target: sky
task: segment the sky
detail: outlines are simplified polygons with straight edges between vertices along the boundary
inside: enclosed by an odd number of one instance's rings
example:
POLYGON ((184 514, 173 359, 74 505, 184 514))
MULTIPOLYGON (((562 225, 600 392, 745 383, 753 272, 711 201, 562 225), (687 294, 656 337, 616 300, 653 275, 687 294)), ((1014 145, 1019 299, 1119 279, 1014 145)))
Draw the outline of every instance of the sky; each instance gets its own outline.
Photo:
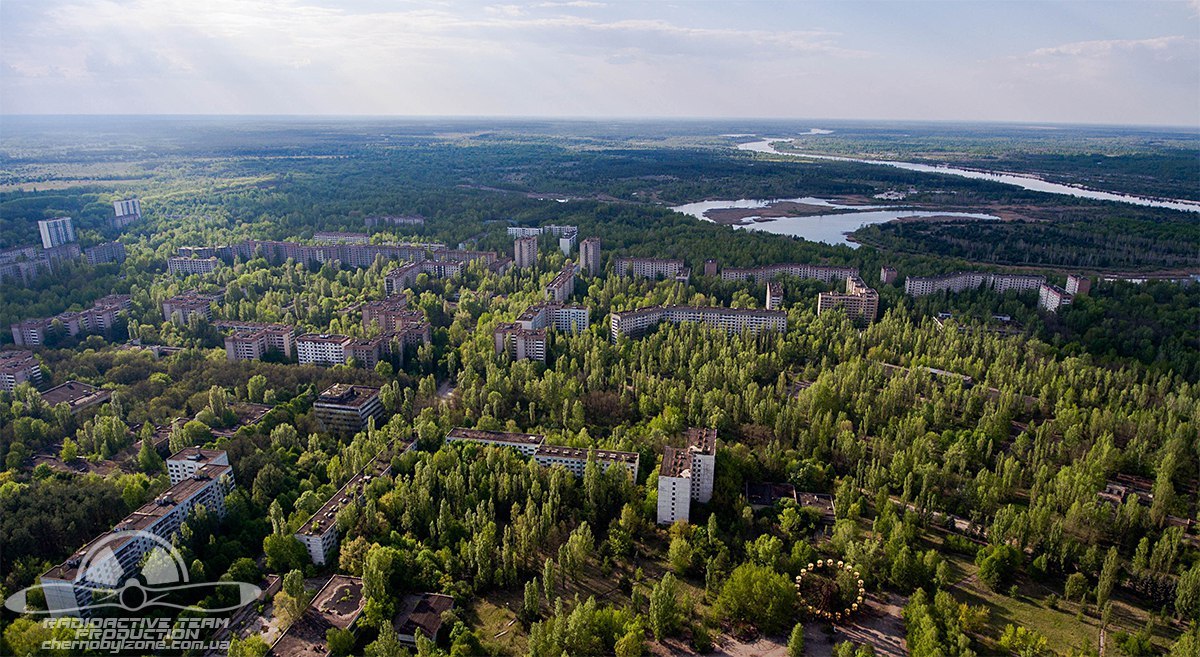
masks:
POLYGON ((998 121, 1168 125, 1200 128, 1200 1, 957 1, 793 2, 552 0, 525 3, 370 0, 3 0, 0 4, 0 114, 242 114, 581 117, 691 117, 998 121))

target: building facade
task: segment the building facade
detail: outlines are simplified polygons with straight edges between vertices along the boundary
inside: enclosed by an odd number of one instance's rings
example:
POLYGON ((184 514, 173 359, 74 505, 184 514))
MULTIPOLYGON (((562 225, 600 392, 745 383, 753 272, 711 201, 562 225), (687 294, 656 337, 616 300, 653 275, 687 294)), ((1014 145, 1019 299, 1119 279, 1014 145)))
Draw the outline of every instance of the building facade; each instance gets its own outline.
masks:
POLYGON ((1073 295, 1085 295, 1089 293, 1091 283, 1090 278, 1082 275, 1072 274, 1067 276, 1066 287, 1066 293, 1073 295))
POLYGON ((524 329, 517 323, 500 323, 493 333, 494 347, 497 354, 507 353, 513 361, 529 359, 545 362, 547 351, 547 338, 545 329, 524 329))
POLYGON ((614 267, 616 275, 655 279, 659 278, 668 279, 673 279, 680 282, 687 283, 690 277, 690 272, 684 265, 683 260, 648 258, 619 257, 615 262, 614 267))
POLYGON ((530 237, 520 237, 514 240, 514 265, 519 268, 535 267, 537 262, 538 242, 538 237, 528 236, 530 237))
POLYGON ((993 273, 985 272, 956 272, 949 274, 931 277, 908 277, 905 282, 905 293, 911 296, 921 296, 943 292, 956 293, 986 287, 1001 293, 1011 290, 1025 291, 1030 290, 1036 291, 1045 281, 1044 276, 993 273))
POLYGON ((137 197, 136 198, 114 201, 113 205, 115 215, 112 222, 114 227, 121 228, 134 222, 141 219, 142 215, 140 201, 137 197))
POLYGON ((193 258, 174 256, 167 259, 168 269, 169 273, 177 275, 204 274, 210 273, 217 269, 222 263, 217 257, 197 258, 193 258))
POLYGON ((881 267, 880 278, 882 284, 886 285, 894 283, 898 277, 898 273, 895 268, 888 266, 881 267))
POLYGON ((1070 305, 1073 301, 1074 296, 1058 286, 1046 283, 1043 283, 1039 288, 1039 308, 1048 312, 1056 313, 1063 306, 1070 305))
POLYGON ((323 430, 332 433, 354 434, 366 428, 370 419, 383 416, 383 411, 378 388, 341 384, 335 384, 319 395, 313 406, 316 417, 323 430))
POLYGON ((76 236, 71 217, 60 217, 52 219, 38 221, 38 227, 41 238, 43 249, 50 249, 70 243, 76 242, 76 236))
POLYGON ((591 237, 583 240, 580 244, 580 259, 581 271, 589 276, 597 276, 602 270, 601 259, 601 240, 597 237, 591 237))
POLYGON ((40 385, 42 381, 41 365, 32 352, 24 350, 5 350, 0 352, 0 390, 12 392, 18 384, 27 383, 36 386, 40 385))
MULTIPOLYGON (((338 541, 336 518, 338 512, 351 505, 359 504, 365 497, 366 488, 373 479, 390 474, 390 463, 392 452, 386 449, 361 470, 353 476, 308 519, 294 535, 305 547, 312 562, 319 567, 336 561, 338 541)), ((410 449, 414 443, 407 443, 405 449, 410 449)))
POLYGON ((840 307, 848 317, 868 323, 874 322, 877 317, 879 301, 878 293, 874 289, 867 287, 860 277, 856 275, 846 279, 846 293, 832 292, 823 292, 818 295, 818 315, 822 314, 840 307))
POLYGON ((541 435, 470 429, 455 427, 446 436, 446 442, 470 442, 514 449, 524 455, 532 458, 543 467, 562 466, 579 478, 583 476, 588 460, 592 459, 602 468, 620 467, 626 470, 636 483, 640 458, 637 453, 612 450, 585 449, 545 444, 545 438, 541 435))
POLYGON ((690 510, 692 502, 707 503, 711 500, 715 475, 716 429, 690 428, 685 435, 687 444, 685 448, 665 447, 658 483, 657 520, 658 524, 669 525, 680 520, 690 523, 690 510))
POLYGON ((89 264, 93 265, 115 262, 117 263, 124 262, 126 258, 126 251, 124 245, 119 242, 114 241, 101 244, 84 249, 84 253, 89 264))
POLYGON ((728 280, 765 282, 784 275, 805 279, 819 280, 827 283, 848 278, 858 274, 858 269, 847 267, 826 266, 797 263, 783 263, 750 268, 726 268, 721 271, 722 280, 728 280))
POLYGON ((574 292, 575 272, 575 268, 573 264, 568 262, 549 284, 545 287, 544 292, 545 298, 551 302, 563 303, 570 299, 574 292))
POLYGON ((776 282, 769 282, 766 287, 765 308, 768 310, 779 310, 782 306, 784 298, 783 289, 781 284, 776 282))
POLYGON ((212 319, 212 304, 219 299, 220 295, 201 294, 194 292, 189 292, 166 299, 162 303, 162 308, 164 319, 185 324, 190 322, 193 317, 208 319, 212 319))
POLYGON ((703 323, 715 328, 723 329, 729 333, 772 331, 782 332, 786 330, 786 312, 779 310, 741 309, 733 308, 681 306, 653 306, 630 311, 618 312, 610 314, 610 336, 615 343, 620 336, 639 337, 661 322, 680 323, 703 323))

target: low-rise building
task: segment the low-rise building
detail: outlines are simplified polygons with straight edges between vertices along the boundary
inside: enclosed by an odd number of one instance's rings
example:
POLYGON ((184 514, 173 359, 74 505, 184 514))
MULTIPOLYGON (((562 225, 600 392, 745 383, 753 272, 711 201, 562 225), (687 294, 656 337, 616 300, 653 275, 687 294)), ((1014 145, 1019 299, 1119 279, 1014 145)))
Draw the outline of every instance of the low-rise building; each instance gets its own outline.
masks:
POLYGON ((709 258, 704 261, 703 266, 703 275, 707 277, 715 277, 719 275, 719 262, 715 259, 709 258))
POLYGON ((721 279, 726 280, 733 280, 742 281, 753 280, 759 282, 769 281, 784 275, 798 278, 819 280, 828 283, 858 275, 858 269, 846 267, 815 265, 800 263, 781 263, 749 268, 726 268, 721 271, 721 279))
POLYGON ((212 272, 222 264, 220 260, 215 257, 199 258, 191 258, 175 256, 168 258, 168 273, 189 275, 194 274, 207 274, 212 272))
POLYGON ((0 352, 0 390, 11 391, 18 385, 26 382, 36 387, 42 383, 42 373, 40 364, 32 352, 24 350, 6 350, 0 352))
POLYGON ((44 401, 51 407, 55 407, 61 404, 66 404, 72 415, 110 400, 112 394, 109 390, 97 388, 88 384, 72 380, 40 393, 44 401))
POLYGON ((878 312, 879 298, 878 294, 874 289, 867 287, 860 277, 855 275, 846 279, 846 293, 832 292, 823 292, 818 295, 818 315, 825 313, 836 308, 841 308, 848 317, 869 323, 875 321, 878 312))
POLYGON ((226 512, 225 499, 235 484, 231 466, 209 463, 199 467, 189 476, 176 482, 155 500, 140 507, 116 525, 113 529, 88 543, 61 564, 55 566, 41 576, 40 581, 51 616, 90 616, 89 606, 95 593, 105 592, 137 573, 144 556, 160 544, 138 532, 151 534, 162 539, 168 546, 184 522, 198 506, 204 506, 209 513, 223 518, 226 512))
POLYGON ((570 299, 574 292, 575 268, 569 261, 545 288, 544 293, 547 300, 552 302, 563 303, 570 299))
POLYGON ((620 336, 639 337, 661 322, 680 323, 703 323, 716 328, 723 329, 730 333, 773 331, 782 332, 786 330, 786 312, 779 310, 743 309, 733 308, 681 306, 653 306, 630 311, 615 312, 610 315, 610 329, 612 340, 617 341, 620 336))
POLYGON ((126 251, 124 246, 121 242, 113 241, 104 243, 84 249, 84 253, 89 264, 93 265, 116 262, 117 263, 126 261, 126 251))
POLYGON ((366 604, 363 579, 335 573, 314 596, 311 603, 302 613, 272 645, 268 654, 277 657, 328 657, 330 653, 327 636, 331 630, 344 630, 353 632, 366 604))
POLYGON ((617 275, 654 279, 673 279, 686 284, 690 278, 690 271, 684 265, 683 260, 650 258, 620 257, 614 262, 614 270, 617 275))
POLYGON ((908 277, 905 282, 905 293, 911 296, 921 296, 943 292, 956 293, 986 287, 1001 293, 1011 290, 1025 291, 1038 289, 1046 281, 1043 276, 981 272, 956 272, 939 276, 925 277, 908 277))
POLYGON ((380 398, 380 389, 364 386, 335 384, 318 396, 313 406, 316 417, 323 430, 332 433, 352 434, 367 428, 370 419, 382 417, 384 411, 380 398))
POLYGON ((419 593, 405 596, 393 621, 393 627, 401 644, 416 647, 418 633, 431 641, 436 641, 443 623, 442 614, 454 608, 454 599, 446 595, 430 593, 419 593))

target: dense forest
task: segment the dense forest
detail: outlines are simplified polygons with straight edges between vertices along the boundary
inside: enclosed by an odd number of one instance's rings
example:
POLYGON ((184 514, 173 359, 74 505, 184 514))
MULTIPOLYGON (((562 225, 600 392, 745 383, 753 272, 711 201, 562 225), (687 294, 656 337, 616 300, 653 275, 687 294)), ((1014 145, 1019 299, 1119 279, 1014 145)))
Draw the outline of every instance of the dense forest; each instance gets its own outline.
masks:
MULTIPOLYGON (((588 150, 546 138, 480 135, 454 141, 399 135, 388 145, 340 129, 318 135, 278 126, 254 134, 279 145, 268 152, 227 136, 198 146, 183 138, 164 149, 164 164, 124 190, 140 194, 147 217, 121 231, 106 226, 102 209, 118 193, 91 188, 3 193, 3 239, 28 242, 30 218, 73 211, 84 240, 120 238, 130 251, 123 265, 72 265, 23 289, 5 283, 0 322, 53 314, 119 291, 133 298, 121 326, 105 335, 58 336, 38 353, 47 386, 75 379, 112 390, 112 401, 77 414, 48 404, 28 384, 0 394, 0 594, 8 596, 168 486, 161 455, 149 446, 156 427, 167 427, 169 450, 198 445, 227 450, 237 483, 223 520, 198 511, 180 532, 179 547, 196 581, 256 581, 266 572, 284 579, 268 620, 282 629, 298 617, 313 594, 311 579, 340 573, 363 578, 366 603, 358 632, 327 636, 333 654, 402 655, 392 622, 405 593, 437 592, 455 599, 437 641, 418 641, 418 655, 698 654, 763 637, 793 654, 871 655, 888 648, 847 630, 866 626, 914 655, 1095 655, 1104 636, 1105 654, 1193 656, 1200 641, 1200 543, 1194 526, 1200 512, 1199 286, 1102 282, 1056 316, 1037 311, 1035 295, 985 291, 909 299, 899 284, 880 285, 881 265, 920 275, 969 267, 972 256, 914 249, 912 254, 836 247, 702 223, 630 196, 649 193, 648 170, 672 171, 658 194, 800 194, 810 182, 802 165, 720 156, 699 146, 588 150), (492 332, 533 304, 567 259, 544 235, 536 267, 495 273, 475 262, 456 278, 417 278, 409 302, 433 327, 431 342, 372 369, 226 360, 220 333, 208 321, 164 322, 160 301, 183 290, 225 290, 213 318, 287 323, 305 331, 368 335, 348 306, 384 297, 389 261, 363 268, 238 260, 205 275, 169 276, 163 262, 178 246, 222 244, 246 238, 307 239, 317 230, 360 230, 376 214, 422 214, 425 225, 374 228, 370 239, 439 241, 510 253, 509 225, 571 224, 603 241, 604 272, 578 278, 571 301, 590 308, 591 326, 577 334, 550 331, 546 363, 496 354, 492 332), (835 286, 785 278, 786 332, 735 335, 694 325, 662 325, 641 339, 610 340, 609 313, 660 303, 763 308, 765 286, 699 275, 708 257, 730 267, 793 261, 855 266, 881 294, 880 319, 862 327, 837 311, 817 314, 816 295, 835 286), (661 455, 692 426, 718 431, 713 499, 693 507, 689 523, 655 524, 661 455), (637 476, 589 460, 581 478, 504 449, 443 441, 454 426, 541 434, 549 444, 631 451, 640 456, 637 476), (384 453, 392 469, 336 514, 341 543, 332 564, 317 568, 293 535, 347 479, 384 453), (336 381, 380 387, 385 418, 352 437, 323 433, 312 408, 315 395, 336 381), (689 284, 618 276, 609 259, 621 254, 683 258, 694 271, 689 284), (859 614, 832 623, 809 608, 816 597, 795 588, 800 573, 838 604, 864 604, 859 614), (790 483, 804 498, 752 505, 748 484, 790 483), (260 421, 239 427, 236 410, 248 403, 272 408, 260 421), (862 581, 809 568, 817 561, 850 563, 862 581), (162 358, 125 344, 130 339, 182 349, 162 358), (585 196, 562 204, 530 194, 553 182, 555 192, 585 196), (829 495, 833 511, 823 513, 806 495, 829 495)), ((37 654, 47 631, 30 618, 5 614, 0 653, 37 654)), ((269 643, 254 633, 237 638, 230 654, 263 656, 269 643)), ((9 149, 9 164, 34 167, 36 157, 9 149)), ((858 181, 844 193, 865 193, 888 181, 858 181)))

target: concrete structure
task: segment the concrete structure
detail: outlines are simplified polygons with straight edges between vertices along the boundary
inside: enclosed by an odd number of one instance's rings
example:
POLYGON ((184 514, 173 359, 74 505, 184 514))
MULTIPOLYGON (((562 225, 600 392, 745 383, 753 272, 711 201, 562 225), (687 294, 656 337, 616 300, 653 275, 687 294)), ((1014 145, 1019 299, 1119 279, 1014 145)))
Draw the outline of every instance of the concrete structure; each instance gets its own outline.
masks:
POLYGON ((683 260, 648 258, 621 257, 616 259, 614 266, 615 274, 622 276, 629 276, 654 279, 660 278, 667 279, 673 279, 686 284, 690 277, 690 271, 684 265, 683 260))
POLYGON ((407 226, 424 225, 426 220, 423 216, 415 215, 408 215, 394 216, 389 215, 385 216, 377 216, 367 217, 364 222, 367 227, 372 227, 382 225, 407 226))
POLYGON ((300 364, 314 364, 327 366, 337 364, 344 364, 349 358, 349 349, 352 339, 348 336, 336 334, 305 334, 296 338, 297 359, 300 364))
POLYGON ((228 361, 249 360, 258 360, 271 351, 277 351, 287 358, 292 358, 295 351, 295 328, 287 325, 242 321, 216 321, 213 325, 221 330, 231 332, 224 340, 228 361))
POLYGON ((542 303, 529 306, 517 319, 517 323, 522 329, 531 330, 550 328, 565 332, 577 333, 581 332, 590 326, 590 309, 580 305, 571 305, 559 303, 542 303))
POLYGON ((436 641, 442 624, 442 614, 454 608, 454 599, 446 595, 430 593, 408 594, 400 604, 398 612, 393 621, 393 627, 401 644, 412 647, 416 647, 416 637, 419 633, 432 641, 436 641))
POLYGON ((580 244, 580 258, 581 272, 589 276, 596 276, 602 271, 601 254, 601 240, 597 237, 591 237, 583 240, 580 244))
POLYGON ((1073 295, 1084 295, 1089 294, 1091 282, 1089 278, 1082 275, 1072 274, 1067 276, 1066 289, 1067 293, 1073 295))
POLYGON ((779 310, 741 309, 716 307, 669 306, 652 306, 631 311, 615 312, 610 315, 610 327, 611 337, 614 342, 621 336, 638 337, 660 322, 681 323, 703 323, 713 327, 723 329, 730 333, 773 331, 782 332, 786 330, 786 312, 779 310))
POLYGON ((52 219, 38 221, 38 227, 41 238, 43 249, 49 249, 77 241, 71 217, 61 217, 52 219))
POLYGON ((140 202, 139 198, 131 198, 129 199, 114 201, 113 205, 115 215, 112 223, 114 227, 120 228, 141 219, 142 216, 140 202))
POLYGON ((56 320, 61 323, 67 335, 74 336, 80 333, 105 333, 115 326, 121 313, 132 307, 130 295, 109 295, 96 301, 92 308, 79 312, 64 312, 49 318, 41 318, 24 320, 10 327, 15 343, 19 346, 42 346, 46 341, 48 332, 56 320))
POLYGON ((336 263, 342 266, 362 268, 371 266, 379 259, 387 260, 418 261, 428 258, 435 260, 451 260, 465 262, 478 258, 485 258, 490 264, 498 257, 492 252, 464 252, 447 249, 443 243, 329 244, 310 244, 282 241, 246 240, 237 244, 208 247, 181 247, 176 251, 181 256, 204 257, 217 257, 224 260, 247 259, 261 256, 273 264, 281 264, 289 260, 306 265, 336 263))
POLYGON ((225 499, 234 485, 233 470, 227 465, 208 463, 199 467, 189 476, 176 482, 157 499, 144 505, 116 525, 113 530, 98 537, 81 548, 61 564, 53 567, 41 576, 40 583, 45 594, 47 606, 52 616, 90 616, 88 610, 77 610, 92 603, 93 592, 111 588, 139 571, 142 557, 159 544, 136 532, 147 532, 163 539, 169 544, 183 523, 197 507, 202 505, 211 513, 222 518, 226 512, 225 499))
POLYGON ((859 276, 855 275, 846 279, 846 293, 823 292, 818 295, 818 315, 825 313, 836 308, 841 308, 848 317, 868 323, 874 322, 877 317, 879 301, 878 293, 874 289, 867 287, 859 276))
POLYGON ((119 242, 114 241, 101 244, 84 249, 84 253, 89 264, 93 265, 115 262, 119 263, 126 261, 126 251, 124 245, 119 242))
POLYGON ((327 657, 330 653, 327 637, 329 630, 345 630, 353 632, 364 609, 366 600, 363 579, 335 573, 314 596, 311 603, 274 643, 267 654, 276 657, 327 657))
POLYGON ((880 277, 881 283, 885 285, 894 283, 898 277, 898 273, 895 268, 888 266, 881 267, 880 277))
POLYGON ((778 310, 782 307, 784 296, 782 285, 776 282, 769 282, 766 287, 765 308, 768 310, 778 310))
POLYGON ((545 329, 523 329, 518 323, 500 323, 493 333, 495 353, 507 353, 512 360, 518 360, 531 359, 546 362, 547 342, 545 329))
POLYGON ((492 258, 493 252, 455 251, 445 251, 441 255, 451 259, 439 260, 427 259, 404 264, 389 271, 385 276, 385 287, 388 295, 397 295, 415 283, 417 276, 423 273, 435 278, 446 278, 456 276, 473 260, 485 260, 492 271, 502 274, 511 261, 506 258, 492 258))
POLYGON ((931 277, 908 277, 905 282, 905 293, 913 297, 943 292, 956 293, 986 287, 1001 293, 1011 290, 1025 291, 1038 289, 1046 280, 1043 276, 992 273, 988 272, 956 272, 949 274, 931 277))
POLYGON ((110 390, 97 388, 88 384, 72 380, 40 393, 44 401, 51 407, 55 407, 61 404, 66 404, 71 414, 77 414, 87 408, 101 404, 110 400, 112 395, 110 390))
POLYGON ((574 292, 575 268, 572 263, 567 262, 551 282, 544 289, 545 298, 549 301, 553 302, 562 303, 570 299, 574 292))
POLYGON ((164 319, 186 324, 194 317, 208 319, 212 319, 212 304, 218 301, 222 295, 197 293, 193 290, 167 299, 162 302, 162 308, 164 319))
POLYGON ((703 264, 703 275, 707 277, 715 277, 719 275, 719 264, 717 260, 709 258, 705 260, 703 264))
POLYGON ((27 284, 45 273, 53 273, 61 263, 76 261, 80 255, 79 245, 73 242, 45 250, 37 245, 21 246, 0 250, 0 282, 4 280, 27 284))
POLYGON ((508 236, 514 239, 517 239, 529 237, 536 237, 540 236, 543 230, 541 227, 511 226, 506 229, 508 236))
POLYGON ((313 237, 313 241, 320 243, 343 244, 367 244, 369 240, 369 236, 365 233, 334 231, 319 231, 314 233, 313 237))
POLYGON ((820 280, 827 283, 848 278, 859 274, 856 268, 815 265, 796 263, 783 263, 750 268, 726 268, 721 271, 722 280, 729 280, 766 282, 780 276, 791 276, 799 278, 820 280))
POLYGON ((323 430, 332 433, 353 434, 366 428, 371 418, 379 418, 384 414, 378 388, 341 384, 335 384, 318 396, 313 406, 315 415, 323 430))
POLYGON ((1039 308, 1048 312, 1056 313, 1063 306, 1070 305, 1073 301, 1074 296, 1058 286, 1046 283, 1043 283, 1039 288, 1039 300, 1038 304, 1039 308))
POLYGON ((212 465, 229 466, 228 455, 224 450, 203 449, 198 447, 187 447, 168 457, 165 462, 167 467, 169 477, 172 485, 193 477, 206 465, 212 465))
POLYGON ((191 258, 174 256, 167 259, 168 271, 172 274, 182 274, 186 275, 195 274, 205 274, 210 273, 217 269, 222 263, 217 257, 197 258, 191 258))
POLYGON ((32 352, 24 350, 6 350, 0 352, 0 390, 12 392, 18 384, 27 383, 36 386, 40 385, 42 381, 41 365, 32 352))
MULTIPOLYGON (((366 488, 373 479, 390 474, 392 454, 391 450, 386 449, 359 472, 354 475, 307 520, 296 533, 295 537, 304 545, 313 563, 319 567, 336 561, 338 540, 336 517, 338 512, 351 505, 357 505, 364 499, 366 488)), ((403 451, 410 450, 414 442, 405 443, 403 451)))
POLYGON ((538 241, 537 237, 529 236, 531 237, 520 237, 514 240, 514 265, 519 268, 535 267, 537 263, 538 241))
POLYGON ((666 446, 658 482, 657 520, 659 524, 669 525, 679 520, 690 521, 691 502, 708 503, 711 499, 715 475, 716 429, 691 428, 685 433, 687 446, 682 449, 666 446))
POLYGON ((636 482, 640 457, 637 453, 611 450, 586 449, 544 444, 544 436, 538 435, 459 428, 451 429, 446 438, 446 442, 471 442, 515 449, 524 455, 532 457, 538 464, 544 467, 561 466, 579 477, 583 476, 588 459, 594 459, 597 464, 605 468, 618 467, 624 468, 636 482))

